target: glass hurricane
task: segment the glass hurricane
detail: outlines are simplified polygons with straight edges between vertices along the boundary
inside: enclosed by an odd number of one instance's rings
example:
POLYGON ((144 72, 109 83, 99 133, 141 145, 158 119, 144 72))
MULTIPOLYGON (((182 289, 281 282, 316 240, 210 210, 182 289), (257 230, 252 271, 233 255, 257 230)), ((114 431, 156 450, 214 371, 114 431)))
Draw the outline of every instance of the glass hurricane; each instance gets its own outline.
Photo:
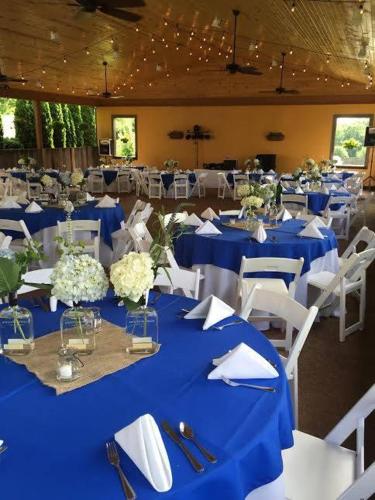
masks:
POLYGON ((61 337, 61 346, 71 350, 77 351, 81 354, 90 354, 94 351, 96 346, 95 335, 95 318, 94 313, 90 308, 78 307, 72 307, 65 310, 61 317, 60 323, 61 337))
POLYGON ((0 349, 4 354, 15 355, 25 355, 30 353, 34 348, 34 341, 33 320, 31 312, 27 309, 18 305, 16 295, 14 294, 10 294, 9 299, 9 306, 3 309, 0 313, 0 349))

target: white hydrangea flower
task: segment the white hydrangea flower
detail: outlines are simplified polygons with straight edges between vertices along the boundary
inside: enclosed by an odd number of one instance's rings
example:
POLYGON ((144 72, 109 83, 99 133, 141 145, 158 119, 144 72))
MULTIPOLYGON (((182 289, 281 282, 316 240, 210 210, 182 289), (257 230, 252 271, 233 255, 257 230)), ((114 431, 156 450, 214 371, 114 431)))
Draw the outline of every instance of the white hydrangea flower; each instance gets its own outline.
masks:
POLYGON ((103 267, 97 260, 86 254, 78 255, 65 255, 59 259, 55 267, 51 276, 51 282, 53 286, 52 293, 57 299, 63 302, 73 301, 75 303, 82 301, 92 302, 104 298, 108 289, 108 280, 103 267))
POLYGON ((237 187, 237 193, 240 198, 245 197, 250 195, 250 187, 248 184, 244 184, 237 187))
POLYGON ((250 196, 243 198, 241 201, 241 205, 246 208, 251 208, 255 209, 260 208, 263 204, 263 199, 259 197, 255 196, 250 196))
POLYGON ((42 184, 46 187, 51 187, 53 186, 55 181, 54 180, 53 178, 46 174, 42 176, 41 179, 40 178, 42 184))
POLYGON ((74 170, 72 174, 71 173, 71 178, 70 180, 72 185, 75 186, 79 185, 82 181, 84 177, 82 171, 78 170, 74 170))
POLYGON ((134 302, 138 302, 142 295, 153 286, 154 278, 153 267, 153 261, 149 253, 143 252, 141 253, 131 252, 112 265, 110 271, 110 280, 113 284, 116 295, 125 298, 127 298, 134 302))

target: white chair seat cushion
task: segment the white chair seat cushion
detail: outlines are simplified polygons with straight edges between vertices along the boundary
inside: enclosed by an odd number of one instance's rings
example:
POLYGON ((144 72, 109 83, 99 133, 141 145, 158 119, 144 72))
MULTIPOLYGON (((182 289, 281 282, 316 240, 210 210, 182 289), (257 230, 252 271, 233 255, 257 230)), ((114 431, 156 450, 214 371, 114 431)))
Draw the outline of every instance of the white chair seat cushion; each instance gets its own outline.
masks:
POLYGON ((288 289, 283 279, 269 278, 243 278, 242 281, 246 284, 248 293, 251 289, 251 288, 257 284, 261 285, 263 289, 283 294, 288 294, 288 289))
POLYGON ((355 481, 355 452, 339 446, 330 444, 323 440, 299 431, 294 431, 294 446, 282 452, 284 467, 285 493, 288 500, 334 500, 355 481))

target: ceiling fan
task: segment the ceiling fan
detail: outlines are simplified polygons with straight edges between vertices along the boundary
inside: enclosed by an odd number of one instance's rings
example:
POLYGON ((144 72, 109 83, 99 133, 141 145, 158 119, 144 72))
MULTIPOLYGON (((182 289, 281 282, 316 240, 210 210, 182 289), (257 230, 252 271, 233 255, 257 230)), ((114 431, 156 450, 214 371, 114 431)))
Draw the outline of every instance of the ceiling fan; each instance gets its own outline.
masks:
POLYGON ((1 69, 0 71, 0 88, 5 89, 9 89, 9 87, 8 83, 26 83, 27 81, 26 79, 11 77, 1 72, 1 69))
POLYGON ((284 72, 285 62, 286 52, 281 52, 282 60, 280 66, 281 69, 280 74, 280 82, 278 87, 277 87, 273 90, 268 90, 260 91, 260 93, 275 93, 279 95, 285 94, 294 95, 299 94, 299 91, 295 89, 286 89, 283 85, 284 72))
POLYGON ((143 17, 140 15, 123 9, 138 7, 144 7, 145 3, 144 0, 74 0, 74 3, 68 3, 67 6, 79 7, 79 12, 96 14, 98 12, 119 19, 130 22, 138 22, 143 17))
MULTIPOLYGON (((107 74, 107 70, 108 62, 104 61, 103 62, 104 70, 104 74, 105 88, 104 92, 100 93, 99 96, 108 99, 115 99, 122 98, 125 96, 114 95, 110 92, 108 90, 107 74)), ((99 94, 88 94, 88 95, 92 96, 96 96, 99 94)))
POLYGON ((263 75, 256 67, 252 66, 242 66, 236 63, 236 54, 237 32, 237 19, 240 13, 240 10, 233 9, 234 23, 233 43, 232 48, 232 62, 226 65, 225 71, 232 74, 240 73, 250 75, 263 75))

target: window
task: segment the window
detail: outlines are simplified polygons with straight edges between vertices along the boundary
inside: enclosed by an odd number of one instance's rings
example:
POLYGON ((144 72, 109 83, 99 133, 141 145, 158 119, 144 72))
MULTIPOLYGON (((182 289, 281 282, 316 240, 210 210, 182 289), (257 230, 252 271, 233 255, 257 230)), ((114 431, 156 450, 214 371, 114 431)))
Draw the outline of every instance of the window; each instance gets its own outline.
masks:
POLYGON ((367 149, 364 145, 366 127, 371 126, 372 122, 372 115, 334 115, 331 149, 331 159, 336 161, 336 165, 343 167, 365 167, 366 163, 367 149))
POLYGON ((114 146, 114 155, 118 157, 125 157, 131 159, 137 159, 137 127, 136 116, 113 116, 112 119, 114 146))

